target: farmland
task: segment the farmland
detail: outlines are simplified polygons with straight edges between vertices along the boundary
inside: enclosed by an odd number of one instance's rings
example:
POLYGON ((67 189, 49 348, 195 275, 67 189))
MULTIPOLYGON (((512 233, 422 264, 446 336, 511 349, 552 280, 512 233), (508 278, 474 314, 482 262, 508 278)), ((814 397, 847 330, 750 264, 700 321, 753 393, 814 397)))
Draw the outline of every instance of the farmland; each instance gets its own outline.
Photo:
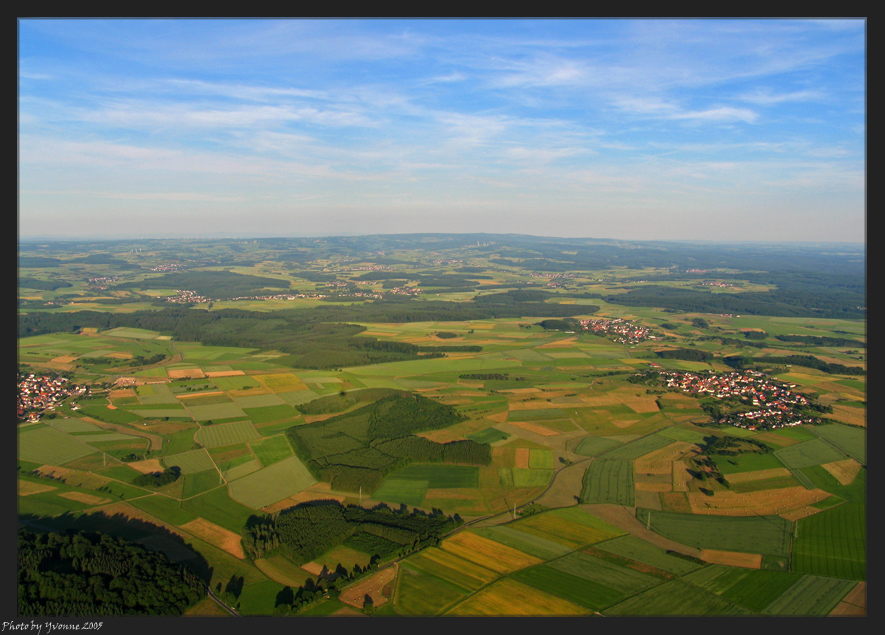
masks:
MULTIPOLYGON (((866 380, 860 375, 772 363, 763 370, 814 400, 826 423, 761 431, 718 425, 709 414, 726 403, 643 382, 641 371, 670 370, 726 373, 726 356, 747 354, 748 331, 763 332, 770 350, 816 355, 846 366, 865 367, 865 323, 861 318, 801 317, 628 306, 614 300, 640 285, 628 270, 607 266, 575 272, 574 286, 548 287, 540 271, 493 262, 488 254, 468 245, 450 251, 458 265, 438 265, 408 249, 392 249, 407 265, 388 265, 410 280, 471 266, 486 287, 446 294, 447 287, 405 299, 352 304, 307 297, 278 305, 225 299, 214 306, 167 307, 129 286, 118 290, 134 304, 126 313, 52 305, 23 312, 19 341, 19 366, 31 372, 62 373, 88 390, 17 424, 19 523, 44 527, 97 527, 143 541, 191 564, 213 589, 230 587, 243 615, 333 613, 346 605, 307 589, 355 586, 373 571, 394 569, 382 614, 437 615, 828 614, 866 574, 866 380), (457 518, 458 528, 410 553, 415 536, 397 528, 353 534, 300 566, 282 548, 253 559, 238 541, 245 527, 303 506, 333 504, 457 518), (544 327, 571 319, 625 319, 648 328, 655 339, 624 344, 584 331, 544 327), (758 441, 767 451, 704 455, 710 440, 726 437, 758 441), (138 485, 137 476, 169 469, 179 476, 161 487, 138 485), (775 337, 842 337, 858 344, 833 347, 775 337), (692 348, 714 355, 705 361, 657 355, 692 348), (93 312, 111 320, 92 327, 93 312)), ((333 295, 338 287, 306 281, 300 274, 384 290, 338 255, 324 251, 312 264, 275 274, 292 287, 333 295)), ((254 263, 235 270, 267 275, 277 251, 256 244, 254 263)), ((642 275, 671 276, 656 288, 674 284, 669 268, 647 266, 642 275)), ((158 275, 143 270, 128 281, 136 283, 158 275)), ((56 274, 74 280, 74 271, 61 265, 56 274)), ((208 257, 218 247, 210 242, 198 248, 208 257)))

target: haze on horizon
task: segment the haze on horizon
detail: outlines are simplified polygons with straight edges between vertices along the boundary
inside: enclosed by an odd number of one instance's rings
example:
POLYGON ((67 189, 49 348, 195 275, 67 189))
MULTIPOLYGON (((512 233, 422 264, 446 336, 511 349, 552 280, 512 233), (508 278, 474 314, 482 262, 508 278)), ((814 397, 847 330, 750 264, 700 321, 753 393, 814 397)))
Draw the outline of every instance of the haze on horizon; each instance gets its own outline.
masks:
POLYGON ((97 237, 300 236, 463 232, 640 240, 865 242, 866 134, 866 22, 862 19, 808 20, 73 20, 19 19, 19 163, 18 236, 97 237))

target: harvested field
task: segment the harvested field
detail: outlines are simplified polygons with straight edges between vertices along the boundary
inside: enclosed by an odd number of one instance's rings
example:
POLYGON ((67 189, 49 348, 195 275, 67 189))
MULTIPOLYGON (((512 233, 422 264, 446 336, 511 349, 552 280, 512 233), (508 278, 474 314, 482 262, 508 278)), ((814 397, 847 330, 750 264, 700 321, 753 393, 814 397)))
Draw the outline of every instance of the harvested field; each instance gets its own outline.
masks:
POLYGON ((447 613, 449 615, 527 616, 585 615, 593 613, 592 611, 573 603, 546 593, 535 588, 508 578, 504 578, 471 596, 447 613))
POLYGON ((51 485, 41 483, 37 483, 29 481, 19 480, 18 483, 18 496, 25 496, 53 490, 58 488, 51 485))
POLYGON ((68 364, 73 362, 78 359, 77 356, 70 355, 61 356, 57 357, 51 359, 51 361, 55 363, 68 364))
POLYGON ((688 492, 689 488, 688 484, 693 478, 689 471, 687 464, 683 461, 674 461, 672 464, 672 488, 674 492, 688 492))
POLYGON ((699 492, 689 492, 687 496, 693 513, 718 515, 741 516, 777 515, 805 507, 828 497, 829 493, 821 489, 808 490, 803 487, 792 487, 778 490, 766 490, 741 494, 730 491, 719 491, 712 497, 699 492))
POLYGON ((365 596, 368 595, 372 598, 374 607, 385 605, 389 599, 383 592, 385 586, 394 583, 398 572, 398 564, 381 570, 369 577, 361 580, 355 584, 344 589, 338 598, 343 602, 358 608, 362 608, 365 596))
POLYGON ((859 582, 842 600, 829 615, 832 616, 867 616, 867 582, 859 582))
POLYGON ((169 377, 174 379, 189 378, 205 378, 206 376, 202 370, 198 368, 193 368, 189 369, 183 369, 171 370, 167 369, 167 373, 169 377))
MULTIPOLYGON (((685 493, 681 492, 663 492, 659 494, 660 505, 657 509, 664 511, 668 511, 680 513, 691 513, 691 508, 685 493)), ((649 509, 655 509, 651 507, 649 509)))
POLYGON ((846 460, 825 464, 821 466, 835 477, 843 486, 852 483, 862 468, 860 463, 853 459, 846 459, 846 460))
POLYGON ((510 421, 509 424, 536 434, 544 436, 553 436, 561 434, 560 432, 537 424, 526 422, 510 421))
POLYGON ((762 558, 762 554, 753 554, 707 549, 703 549, 701 559, 711 563, 739 567, 757 569, 761 568, 762 558))
POLYGON ((529 468, 530 449, 526 448, 516 448, 513 467, 527 469, 529 468))
POLYGON ((792 521, 796 521, 801 519, 806 518, 823 510, 813 506, 807 506, 792 511, 780 514, 782 518, 792 521))
POLYGON ((313 575, 318 576, 323 572, 323 565, 313 562, 309 562, 302 565, 301 566, 302 569, 313 575))
POLYGON ((661 497, 662 493, 659 492, 643 490, 637 487, 634 496, 636 506, 654 510, 662 510, 661 497))
POLYGON ((560 470, 555 474, 553 482, 545 493, 536 501, 540 504, 552 508, 566 507, 574 504, 576 496, 580 496, 583 486, 583 479, 585 468, 585 463, 577 463, 560 470))
POLYGON ((161 459, 147 459, 149 460, 138 461, 127 463, 128 466, 144 474, 156 472, 163 472, 164 468, 161 463, 161 459))
POLYGON ((541 563, 541 559, 480 536, 468 530, 459 532, 441 543, 440 547, 446 551, 470 561, 483 567, 504 574, 528 566, 541 563))
POLYGON ((126 388, 124 389, 116 389, 110 391, 108 397, 113 400, 113 399, 129 397, 138 397, 134 388, 126 388))
POLYGON ((791 476, 791 472, 785 468, 773 468, 769 469, 748 472, 739 472, 726 475, 726 478, 730 483, 735 484, 767 479, 780 478, 786 478, 791 476))
POLYGON ((240 370, 228 370, 226 371, 210 371, 205 373, 207 377, 226 377, 230 376, 245 375, 244 371, 240 370))
POLYGON ((81 492, 67 492, 59 494, 60 497, 86 504, 96 506, 110 502, 112 499, 88 494, 81 492))
POLYGON ((639 422, 639 420, 632 419, 630 420, 612 420, 611 423, 615 426, 622 429, 627 428, 634 424, 639 422))
POLYGON ((212 545, 217 547, 243 561, 245 557, 241 543, 241 537, 237 534, 202 518, 197 519, 178 527, 192 534, 196 537, 212 545))
POLYGON ((864 427, 866 426, 866 412, 861 408, 832 404, 833 410, 832 418, 837 420, 846 424, 864 427))

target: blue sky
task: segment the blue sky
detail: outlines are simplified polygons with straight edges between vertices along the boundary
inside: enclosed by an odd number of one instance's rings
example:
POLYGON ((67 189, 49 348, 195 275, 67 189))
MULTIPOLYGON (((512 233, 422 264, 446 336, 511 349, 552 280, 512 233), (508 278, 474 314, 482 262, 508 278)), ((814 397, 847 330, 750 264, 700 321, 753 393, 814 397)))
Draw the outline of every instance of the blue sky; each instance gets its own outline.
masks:
POLYGON ((865 241, 866 23, 855 20, 19 20, 19 233, 21 237, 303 236, 419 232, 481 232, 646 240, 865 241))

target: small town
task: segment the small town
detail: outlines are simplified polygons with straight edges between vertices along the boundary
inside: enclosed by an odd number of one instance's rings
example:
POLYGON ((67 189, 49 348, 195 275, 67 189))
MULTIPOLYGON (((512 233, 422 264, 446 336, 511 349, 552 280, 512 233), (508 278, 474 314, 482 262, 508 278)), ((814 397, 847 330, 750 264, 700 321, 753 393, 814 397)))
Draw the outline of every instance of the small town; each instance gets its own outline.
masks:
POLYGON ((584 330, 588 330, 597 335, 608 337, 617 343, 634 344, 650 339, 657 339, 650 332, 648 328, 634 324, 628 321, 618 318, 609 320, 605 319, 582 319, 581 323, 584 330))
POLYGON ((67 378, 57 375, 41 375, 18 373, 18 393, 17 414, 19 420, 38 421, 43 412, 54 407, 68 397, 81 395, 85 393, 87 387, 69 383, 67 378))
POLYGON ((820 423, 819 418, 797 413, 794 408, 810 405, 809 399, 792 391, 796 384, 779 382, 758 371, 747 370, 721 374, 702 374, 689 372, 667 371, 659 371, 660 379, 669 388, 701 396, 710 396, 720 399, 738 399, 759 409, 749 411, 735 412, 722 415, 717 421, 722 424, 729 424, 749 430, 763 430, 806 423, 820 423))

